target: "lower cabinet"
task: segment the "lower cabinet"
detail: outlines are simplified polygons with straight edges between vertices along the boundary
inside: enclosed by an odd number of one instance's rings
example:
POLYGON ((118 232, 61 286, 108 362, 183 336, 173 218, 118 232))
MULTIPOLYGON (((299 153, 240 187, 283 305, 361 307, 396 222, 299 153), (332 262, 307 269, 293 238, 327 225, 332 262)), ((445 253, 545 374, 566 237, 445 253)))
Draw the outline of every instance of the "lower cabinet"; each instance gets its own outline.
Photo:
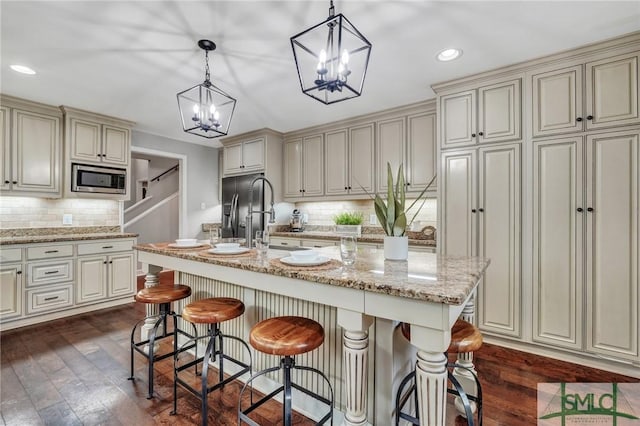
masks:
POLYGON ((3 320, 21 316, 23 312, 23 277, 21 264, 6 264, 3 262, 0 266, 0 320, 3 320))
POLYGON ((26 294, 27 304, 27 314, 35 314, 52 311, 69 307, 73 305, 73 283, 68 283, 64 285, 51 285, 39 287, 31 290, 27 290, 26 294))
POLYGON ((134 258, 133 253, 124 253, 111 255, 79 257, 77 265, 78 273, 78 284, 76 288, 76 303, 87 303, 101 300, 110 297, 131 294, 135 289, 134 264, 134 258))

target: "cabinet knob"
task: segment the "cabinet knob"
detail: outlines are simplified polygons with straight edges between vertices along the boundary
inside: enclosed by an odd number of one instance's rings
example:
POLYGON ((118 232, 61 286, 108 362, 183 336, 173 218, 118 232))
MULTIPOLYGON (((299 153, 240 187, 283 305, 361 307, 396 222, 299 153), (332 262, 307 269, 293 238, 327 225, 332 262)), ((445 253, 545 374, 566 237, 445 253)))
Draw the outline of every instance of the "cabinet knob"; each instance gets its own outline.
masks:
POLYGON ((407 182, 406 185, 409 186, 411 185, 410 182, 407 182))
POLYGON ((474 138, 476 137, 476 134, 474 133, 473 132, 471 136, 474 138))
POLYGON ((350 190, 353 188, 350 186, 347 188, 350 190))
POLYGON ((345 186, 344 189, 347 190, 349 188, 345 186))
POLYGON ((18 270, 20 271, 16 271, 17 276, 18 275, 22 274, 22 271, 18 270))
POLYGON ((302 191, 303 193, 307 191, 305 190, 304 188, 302 191))
POLYGON ((593 118, 593 116, 592 115, 588 115, 586 118, 588 119, 586 120, 592 120, 593 118))
POLYGON ((302 193, 303 192, 302 189, 299 189, 299 192, 302 193))
POLYGON ((11 183, 9 180, 5 180, 4 183, 7 184, 11 183))
POLYGON ((13 184, 18 184, 18 181, 12 181, 13 184))
POLYGON ((476 209, 472 209, 471 211, 472 213, 476 213, 476 209))
POLYGON ((483 132, 482 131, 478 133, 480 135, 478 136, 483 136, 483 132))
POLYGON ((579 122, 583 121, 583 118, 582 117, 578 117, 577 116, 576 121, 579 122))
POLYGON ((483 208, 479 208, 478 211, 482 213, 483 212, 484 212, 483 208))
POLYGON ((579 207, 577 208, 577 212, 583 212, 583 208, 579 207))
POLYGON ((588 207, 587 210, 588 212, 592 212, 595 210, 591 207, 588 207))

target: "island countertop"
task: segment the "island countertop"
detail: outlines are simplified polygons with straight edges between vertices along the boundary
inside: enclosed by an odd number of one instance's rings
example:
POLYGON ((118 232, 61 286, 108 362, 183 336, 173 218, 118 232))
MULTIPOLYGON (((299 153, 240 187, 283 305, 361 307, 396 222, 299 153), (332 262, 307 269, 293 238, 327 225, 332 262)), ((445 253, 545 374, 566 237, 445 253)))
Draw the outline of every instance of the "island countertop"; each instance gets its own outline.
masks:
POLYGON ((287 267, 276 260, 288 256, 288 251, 270 249, 266 258, 260 258, 254 252, 238 256, 213 256, 207 253, 208 245, 197 249, 170 249, 166 242, 134 245, 137 250, 193 261, 314 282, 425 301, 456 305, 464 303, 477 284, 490 262, 489 259, 451 256, 441 256, 429 253, 410 251, 408 261, 385 261, 382 249, 366 248, 359 248, 356 264, 349 266, 343 266, 340 261, 339 247, 327 247, 316 249, 320 254, 333 260, 323 268, 287 267))

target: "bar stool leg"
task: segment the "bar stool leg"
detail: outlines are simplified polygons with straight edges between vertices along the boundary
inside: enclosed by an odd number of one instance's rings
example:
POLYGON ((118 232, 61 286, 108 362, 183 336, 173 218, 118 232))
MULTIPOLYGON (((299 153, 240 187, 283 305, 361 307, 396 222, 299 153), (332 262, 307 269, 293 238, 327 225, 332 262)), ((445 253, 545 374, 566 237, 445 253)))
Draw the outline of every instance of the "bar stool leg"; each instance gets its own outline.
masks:
POLYGON ((284 378, 284 385, 283 408, 283 417, 285 426, 292 426, 292 411, 291 368, 293 364, 293 360, 290 356, 286 356, 282 359, 282 363, 284 378))

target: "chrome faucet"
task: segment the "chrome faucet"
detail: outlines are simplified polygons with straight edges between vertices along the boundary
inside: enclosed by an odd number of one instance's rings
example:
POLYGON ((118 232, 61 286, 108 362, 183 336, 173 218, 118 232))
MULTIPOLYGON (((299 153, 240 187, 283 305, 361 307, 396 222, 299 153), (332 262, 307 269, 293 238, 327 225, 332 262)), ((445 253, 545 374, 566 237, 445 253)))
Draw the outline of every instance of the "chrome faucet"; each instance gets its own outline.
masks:
POLYGON ((275 224, 274 196, 274 191, 271 182, 266 178, 262 176, 258 176, 252 180, 249 186, 249 198, 248 213, 246 219, 245 238, 246 236, 246 248, 253 248, 253 237, 252 216, 254 213, 267 214, 271 215, 268 223, 275 224), (266 182, 270 188, 271 192, 270 210, 266 211, 259 210, 253 211, 253 189, 255 184, 258 180, 262 180, 266 182))

